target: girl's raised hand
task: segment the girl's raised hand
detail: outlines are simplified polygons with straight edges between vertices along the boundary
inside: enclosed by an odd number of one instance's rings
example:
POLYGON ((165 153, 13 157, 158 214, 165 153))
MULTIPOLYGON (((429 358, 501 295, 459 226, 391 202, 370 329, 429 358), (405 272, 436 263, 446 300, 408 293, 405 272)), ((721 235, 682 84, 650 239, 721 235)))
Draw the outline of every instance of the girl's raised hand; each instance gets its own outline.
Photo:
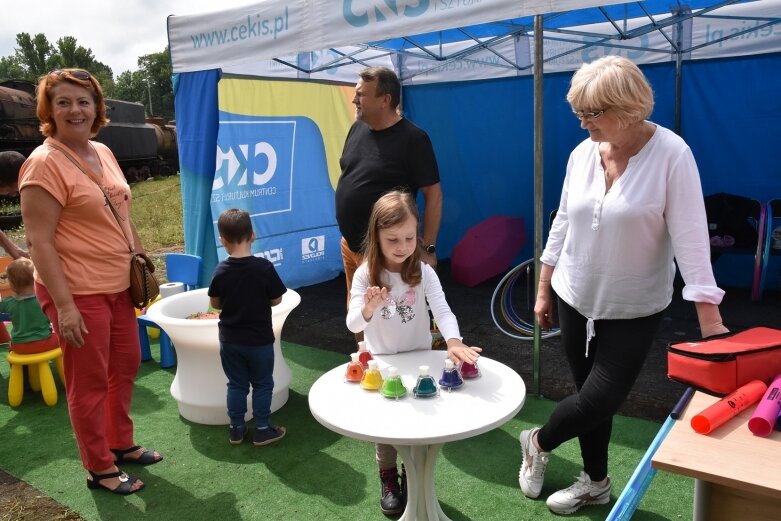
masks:
POLYGON ((366 321, 370 320, 377 308, 381 307, 386 301, 388 293, 386 288, 381 288, 376 286, 372 286, 367 288, 365 295, 365 303, 363 307, 362 314, 366 321))

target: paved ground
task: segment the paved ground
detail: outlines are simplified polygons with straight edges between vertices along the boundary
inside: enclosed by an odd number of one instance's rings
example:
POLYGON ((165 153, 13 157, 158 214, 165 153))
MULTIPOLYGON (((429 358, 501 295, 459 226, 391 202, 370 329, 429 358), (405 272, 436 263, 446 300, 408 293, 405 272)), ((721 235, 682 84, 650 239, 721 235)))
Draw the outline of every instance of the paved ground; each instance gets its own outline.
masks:
MULTIPOLYGON (((512 338, 501 332, 492 321, 490 309, 491 297, 502 276, 497 277, 472 288, 460 285, 452 280, 449 261, 441 263, 438 270, 448 301, 457 317, 465 342, 483 347, 485 355, 509 365, 520 374, 530 390, 533 384, 532 363, 533 343, 512 338)), ((698 338, 698 326, 693 304, 682 301, 678 290, 642 373, 621 412, 626 415, 662 421, 684 391, 684 386, 666 378, 666 348, 669 343, 698 338)), ((282 336, 283 340, 343 353, 346 361, 356 345, 345 325, 345 310, 346 290, 343 275, 330 281, 298 290, 302 297, 302 304, 292 312, 286 323, 282 336)), ((781 299, 778 292, 766 292, 761 303, 751 303, 749 290, 729 288, 721 309, 726 325, 733 331, 757 325, 765 325, 781 329, 781 299)), ((540 386, 542 395, 551 399, 558 400, 573 392, 565 359, 561 354, 557 338, 542 341, 540 352, 541 356, 540 386)))

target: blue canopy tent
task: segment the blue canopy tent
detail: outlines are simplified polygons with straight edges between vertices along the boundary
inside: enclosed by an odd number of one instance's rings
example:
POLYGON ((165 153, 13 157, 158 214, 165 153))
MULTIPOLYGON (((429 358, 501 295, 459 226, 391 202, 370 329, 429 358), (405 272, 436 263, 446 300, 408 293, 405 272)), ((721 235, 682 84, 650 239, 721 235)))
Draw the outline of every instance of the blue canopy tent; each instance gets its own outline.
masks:
MULTIPOLYGON (((217 13, 169 18, 169 36, 175 79, 177 124, 180 137, 186 251, 204 257, 203 282, 207 280, 217 260, 212 197, 219 112, 217 86, 223 74, 354 84, 357 70, 375 63, 395 67, 403 81, 404 112, 431 135, 442 171, 445 206, 439 250, 445 259, 467 228, 496 213, 523 217, 528 226, 537 223, 537 238, 546 213, 555 207, 568 153, 584 136, 576 124, 559 124, 570 115, 564 99, 571 71, 584 62, 608 53, 622 53, 642 65, 658 96, 653 120, 680 132, 692 147, 700 165, 705 192, 730 191, 757 198, 781 192, 776 170, 781 114, 778 94, 781 44, 781 3, 777 0, 674 3, 654 1, 587 7, 599 0, 533 3, 504 0, 473 2, 386 1, 362 2, 362 11, 349 0, 337 4, 307 0, 284 2, 271 0, 217 13), (544 87, 535 95, 535 54, 540 52, 538 70, 545 72, 544 87), (552 189, 535 197, 534 171, 541 182, 552 189), (534 29, 535 15, 541 22, 541 30, 534 29)), ((309 285, 337 275, 339 267, 332 263, 321 272, 312 269, 294 285, 309 285)), ((518 258, 533 255, 529 244, 518 258)), ((334 221, 319 224, 334 227, 334 221)))
MULTIPOLYGON (((511 0, 395 0, 320 2, 313 0, 270 0, 211 14, 169 17, 169 38, 173 67, 184 208, 186 251, 204 257, 203 280, 205 284, 218 258, 214 230, 215 178, 224 176, 215 161, 220 125, 220 86, 227 78, 250 77, 287 81, 355 84, 357 71, 373 64, 393 67, 402 79, 404 113, 430 134, 439 162, 445 201, 438 250, 445 259, 468 228, 497 213, 520 217, 534 230, 535 241, 520 252, 519 259, 540 255, 544 217, 556 206, 569 152, 585 137, 564 101, 571 73, 581 64, 606 54, 623 54, 642 66, 657 96, 652 120, 679 132, 692 148, 700 168, 704 193, 731 192, 762 200, 781 197, 781 177, 778 172, 781 136, 781 0, 664 2, 655 0, 622 4, 592 0, 538 2, 511 0)), ((329 242, 336 236, 332 193, 325 187, 319 200, 296 205, 325 208, 318 223, 304 223, 300 228, 329 242)), ((308 273, 289 286, 313 284, 335 276, 341 267, 337 249, 325 246, 322 267, 306 266, 308 273)), ((338 149, 324 132, 325 161, 332 187, 338 174, 338 149)), ((539 359, 539 340, 535 342, 535 367, 539 359)), ((323 184, 320 176, 305 181, 323 184)), ((312 252, 320 247, 309 239, 312 252)))

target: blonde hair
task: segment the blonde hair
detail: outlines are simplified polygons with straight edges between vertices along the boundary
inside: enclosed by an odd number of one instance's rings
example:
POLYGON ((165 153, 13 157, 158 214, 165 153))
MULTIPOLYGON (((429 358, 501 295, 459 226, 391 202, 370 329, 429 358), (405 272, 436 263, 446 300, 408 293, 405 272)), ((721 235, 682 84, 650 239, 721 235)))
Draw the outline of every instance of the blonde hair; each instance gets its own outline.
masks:
MULTIPOLYGON (((369 286, 388 286, 387 281, 383 281, 381 275, 384 268, 384 259, 380 245, 380 231, 389 228, 402 224, 410 217, 414 218, 417 227, 419 223, 419 214, 414 200, 411 194, 400 191, 391 191, 382 196, 374 205, 369 221, 367 235, 364 241, 363 250, 368 266, 369 286)), ((403 281, 410 286, 416 286, 422 280, 420 247, 418 247, 404 262, 400 273, 403 281)))
POLYGON ((40 77, 36 92, 37 102, 36 113, 40 123, 40 131, 44 136, 49 137, 56 133, 57 129, 52 113, 52 107, 51 92, 53 88, 64 82, 70 83, 88 90, 92 95, 95 104, 96 116, 91 128, 91 133, 94 137, 101 128, 110 123, 106 115, 107 111, 103 91, 96 78, 87 71, 81 69, 67 68, 50 72, 40 77), (83 80, 73 74, 88 77, 83 80))
POLYGON ((607 110, 618 120, 620 127, 624 128, 648 118, 653 111, 654 103, 653 92, 646 78, 637 66, 628 59, 617 56, 607 56, 587 64, 583 64, 577 72, 573 75, 570 88, 566 98, 575 112, 607 110))
POLYGON ((8 281, 14 290, 15 291, 19 289, 28 287, 33 285, 34 279, 34 264, 29 258, 20 257, 9 264, 6 270, 8 281))

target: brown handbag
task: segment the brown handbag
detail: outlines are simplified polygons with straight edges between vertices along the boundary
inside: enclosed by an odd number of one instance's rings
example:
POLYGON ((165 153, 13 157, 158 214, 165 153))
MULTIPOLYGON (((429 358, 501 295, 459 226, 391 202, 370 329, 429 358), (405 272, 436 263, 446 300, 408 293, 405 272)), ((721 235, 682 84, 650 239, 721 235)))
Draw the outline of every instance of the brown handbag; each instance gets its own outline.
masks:
POLYGON ((97 185, 101 191, 117 222, 127 242, 131 256, 129 270, 129 288, 131 299, 135 308, 142 309, 146 307, 159 296, 159 283, 154 275, 155 267, 153 263, 146 254, 134 252, 131 242, 124 230, 121 223, 123 219, 99 182, 83 168, 81 164, 77 161, 64 149, 52 143, 47 143, 52 147, 60 151, 97 185))
POLYGON ((142 309, 149 305, 159 294, 159 284, 153 273, 155 268, 153 263, 145 254, 139 253, 133 253, 130 263, 130 284, 129 289, 131 298, 134 306, 138 309, 142 309))

